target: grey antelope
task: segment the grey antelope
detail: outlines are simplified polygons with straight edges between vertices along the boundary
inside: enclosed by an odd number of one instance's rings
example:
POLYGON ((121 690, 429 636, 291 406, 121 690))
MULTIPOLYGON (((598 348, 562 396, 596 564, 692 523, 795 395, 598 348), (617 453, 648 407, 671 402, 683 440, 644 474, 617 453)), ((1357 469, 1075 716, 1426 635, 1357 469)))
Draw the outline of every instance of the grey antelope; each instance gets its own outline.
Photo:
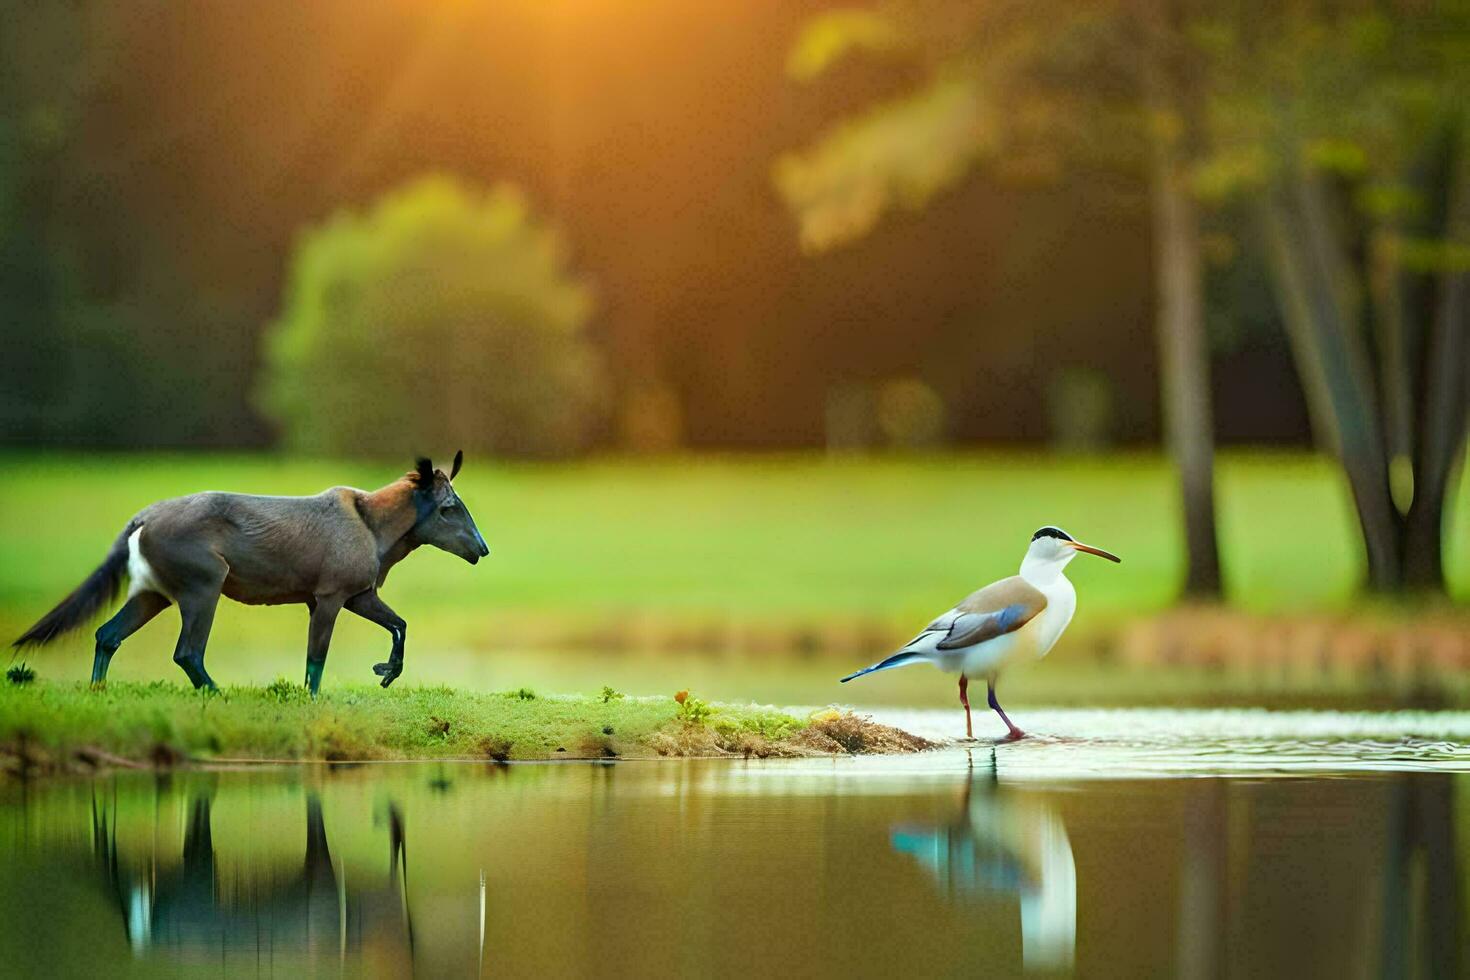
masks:
POLYGON ((402 673, 406 623, 377 594, 392 567, 421 545, 432 545, 474 564, 489 551, 469 512, 451 485, 464 459, 459 451, 448 474, 419 458, 416 469, 374 493, 338 486, 306 498, 205 492, 155 503, 134 516, 117 537, 102 564, 76 589, 13 643, 16 648, 43 644, 80 627, 114 600, 126 575, 129 591, 123 607, 97 630, 92 682, 104 683, 112 656, 123 641, 173 602, 180 606, 181 628, 173 658, 196 687, 216 687, 204 666, 205 650, 220 595, 251 605, 302 603, 310 609, 305 680, 312 693, 318 691, 336 617, 343 607, 387 629, 393 638, 389 659, 373 667, 385 688, 402 673))

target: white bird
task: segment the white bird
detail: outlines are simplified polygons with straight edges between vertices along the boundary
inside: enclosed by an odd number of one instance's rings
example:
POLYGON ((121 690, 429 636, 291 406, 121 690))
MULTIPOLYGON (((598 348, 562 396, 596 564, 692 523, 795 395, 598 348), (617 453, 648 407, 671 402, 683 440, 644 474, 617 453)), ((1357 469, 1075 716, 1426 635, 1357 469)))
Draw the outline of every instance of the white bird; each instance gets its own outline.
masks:
POLYGON ((1043 657, 1050 651, 1072 619, 1076 606, 1076 592, 1062 570, 1081 551, 1119 563, 1121 559, 1107 551, 1078 542, 1060 528, 1048 525, 1034 532, 1018 575, 1002 579, 975 592, 935 620, 897 652, 882 661, 841 679, 844 683, 865 674, 921 662, 931 663, 949 673, 959 673, 959 695, 966 712, 966 738, 974 738, 967 690, 969 678, 985 677, 988 685, 988 704, 1008 727, 1008 740, 1020 739, 1025 733, 1011 722, 996 699, 995 682, 1000 670, 1021 659, 1043 657))

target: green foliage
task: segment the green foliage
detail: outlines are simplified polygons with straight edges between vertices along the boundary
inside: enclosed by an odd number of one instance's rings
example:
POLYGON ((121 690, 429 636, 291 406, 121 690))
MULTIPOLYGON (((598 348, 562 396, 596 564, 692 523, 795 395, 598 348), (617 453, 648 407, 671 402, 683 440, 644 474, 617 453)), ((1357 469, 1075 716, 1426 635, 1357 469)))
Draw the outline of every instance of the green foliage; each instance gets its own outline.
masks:
POLYGON ((6 678, 11 685, 24 685, 32 683, 36 677, 36 671, 23 661, 21 663, 10 667, 6 672, 6 678))
POLYGON ((1099 63, 1098 51, 1111 49, 1121 40, 1108 12, 1061 0, 994 0, 985 4, 896 0, 866 14, 842 10, 813 17, 790 53, 789 74, 808 81, 851 51, 897 58, 909 65, 916 82, 897 95, 857 111, 828 128, 809 147, 779 156, 773 170, 774 185, 798 220, 803 248, 818 253, 866 236, 887 213, 921 209, 984 163, 998 174, 1033 182, 1055 178, 1063 154, 1081 150, 1117 165, 1119 156, 1136 158, 1137 113, 1110 89, 1107 96, 1095 95, 1097 78, 1109 69, 1099 63), (1116 138, 1131 127, 1134 141, 1116 138))
POLYGON ((806 24, 788 56, 787 69, 792 78, 801 81, 813 80, 852 51, 884 52, 901 46, 902 35, 898 24, 878 10, 858 8, 838 8, 816 15, 806 24))
POLYGON ((733 718, 721 718, 716 724, 716 728, 727 734, 733 735, 739 732, 750 732, 771 740, 779 740, 789 737, 805 727, 806 723, 784 713, 771 710, 751 709, 733 718))
POLYGON ((523 701, 534 701, 537 697, 535 691, 525 687, 522 687, 507 693, 506 696, 511 699, 523 701))
POLYGON ((447 177, 426 177, 388 194, 363 212, 342 212, 304 234, 292 259, 283 313, 268 331, 260 403, 281 426, 285 442, 294 449, 313 452, 402 453, 429 446, 465 446, 507 455, 564 456, 586 447, 603 409, 603 375, 599 356, 582 333, 594 306, 590 287, 569 271, 565 247, 557 233, 536 220, 522 194, 505 184, 483 194, 447 177))
POLYGON ((610 686, 604 684, 600 696, 603 703, 609 703, 614 700, 621 700, 626 696, 622 693, 617 691, 610 686))
POLYGON ((978 159, 993 151, 994 130, 985 105, 969 77, 943 76, 914 92, 878 106, 831 129, 812 149, 780 157, 774 167, 775 186, 800 220, 800 238, 804 249, 817 253, 866 236, 886 212, 899 208, 919 210, 938 193, 956 184, 978 159))

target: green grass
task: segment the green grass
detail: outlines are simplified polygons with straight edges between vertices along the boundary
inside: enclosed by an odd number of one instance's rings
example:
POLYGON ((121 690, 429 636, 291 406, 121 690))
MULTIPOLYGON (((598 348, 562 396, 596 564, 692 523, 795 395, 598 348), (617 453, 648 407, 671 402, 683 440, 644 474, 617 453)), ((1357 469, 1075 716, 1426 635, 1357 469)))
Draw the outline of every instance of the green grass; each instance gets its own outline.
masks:
POLYGON ((111 684, 98 691, 79 684, 34 684, 0 687, 0 758, 38 760, 42 765, 62 767, 80 750, 140 761, 216 761, 418 759, 515 759, 645 757, 660 754, 709 754, 746 749, 764 755, 807 728, 811 720, 756 705, 705 705, 694 715, 670 697, 543 696, 528 690, 478 694, 445 687, 345 688, 310 699, 300 685, 279 681, 269 685, 227 688, 216 694, 196 692, 175 684, 111 684))
MULTIPOLYGON (((457 483, 493 550, 476 568, 427 548, 394 570, 383 595, 410 623, 406 680, 499 689, 529 682, 589 691, 608 678, 635 693, 665 693, 692 682, 681 653, 691 649, 757 651, 777 664, 742 676, 749 686, 773 685, 769 699, 819 700, 778 685, 813 649, 882 650, 974 587, 1014 571, 1033 528, 1053 522, 1124 557, 1121 567, 1082 557, 1068 570, 1081 594, 1074 635, 1166 607, 1175 595, 1182 569, 1176 501, 1169 467, 1157 456, 1066 457, 1014 454, 967 454, 928 458, 828 459, 816 456, 709 457, 518 466, 471 457, 457 483), (662 657, 662 669, 597 673, 580 665, 662 657), (546 679, 558 652, 578 652, 576 672, 546 679)), ((0 633, 16 636, 93 568, 127 518, 150 501, 207 488, 270 493, 311 493, 337 483, 378 487, 399 474, 404 464, 291 460, 260 456, 13 454, 0 458, 0 633)), ((1330 462, 1307 454, 1224 454, 1218 474, 1221 542, 1230 600, 1248 611, 1352 610, 1363 564, 1348 493, 1330 462)), ((220 683, 263 683, 302 672, 306 617, 302 607, 245 608, 225 601, 214 626, 209 667, 220 683)), ((327 667, 326 687, 371 681, 370 666, 385 655, 389 638, 378 628, 344 613, 327 667)), ((120 650, 111 676, 124 680, 179 679, 170 658, 177 618, 166 612, 120 650)), ((1450 576, 1458 599, 1470 599, 1470 494, 1461 480, 1448 539, 1450 576)), ((90 634, 26 655, 45 680, 82 680, 90 669, 90 634)), ((809 668, 828 684, 829 664, 809 668)))

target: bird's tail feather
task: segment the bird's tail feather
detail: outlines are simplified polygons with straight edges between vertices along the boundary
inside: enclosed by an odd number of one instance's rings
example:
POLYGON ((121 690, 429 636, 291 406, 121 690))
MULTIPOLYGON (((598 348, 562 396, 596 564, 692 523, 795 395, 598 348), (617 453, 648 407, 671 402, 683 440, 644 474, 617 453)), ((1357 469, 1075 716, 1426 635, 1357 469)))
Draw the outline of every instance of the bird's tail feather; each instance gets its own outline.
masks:
POLYGON ((844 683, 869 673, 890 669, 921 661, 924 658, 922 654, 911 651, 900 651, 875 664, 860 670, 840 679, 844 683))

